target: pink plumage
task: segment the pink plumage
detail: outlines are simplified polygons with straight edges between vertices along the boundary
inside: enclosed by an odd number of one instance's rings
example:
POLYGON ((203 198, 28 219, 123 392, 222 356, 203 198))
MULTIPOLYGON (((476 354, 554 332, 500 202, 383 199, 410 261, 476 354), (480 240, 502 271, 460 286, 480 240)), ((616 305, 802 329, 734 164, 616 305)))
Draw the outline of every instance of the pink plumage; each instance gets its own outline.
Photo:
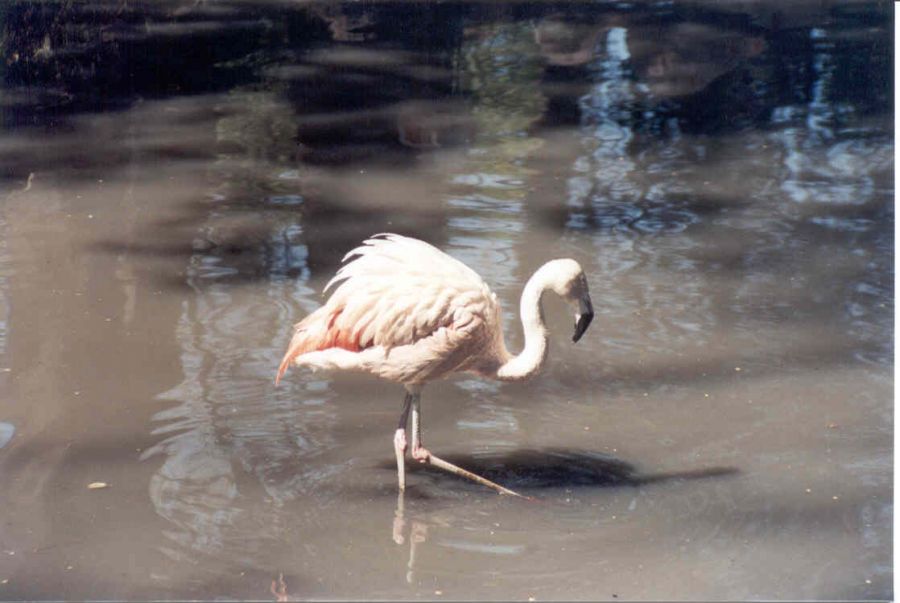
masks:
POLYGON ((404 383, 420 383, 440 376, 450 370, 504 360, 497 299, 480 277, 464 264, 422 241, 393 234, 372 237, 346 255, 342 267, 325 288, 325 292, 338 284, 326 304, 296 325, 293 338, 279 368, 276 384, 292 363, 315 369, 329 368, 366 371, 387 379, 404 383), (344 352, 363 352, 378 347, 379 353, 359 354, 355 366, 344 352), (468 362, 448 363, 448 359, 459 355, 465 346, 468 362), (327 352, 340 349, 337 354, 303 357, 314 352, 327 352), (415 348, 415 359, 408 352, 397 348, 415 348), (400 367, 400 356, 406 364, 400 367))

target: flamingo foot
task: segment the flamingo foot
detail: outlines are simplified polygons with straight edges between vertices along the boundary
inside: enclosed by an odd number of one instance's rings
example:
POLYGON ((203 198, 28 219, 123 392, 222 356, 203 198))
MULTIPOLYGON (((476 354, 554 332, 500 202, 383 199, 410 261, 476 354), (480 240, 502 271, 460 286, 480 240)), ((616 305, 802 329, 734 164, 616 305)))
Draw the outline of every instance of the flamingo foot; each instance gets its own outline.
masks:
POLYGON ((422 446, 418 446, 413 448, 411 454, 414 459, 421 463, 427 463, 432 456, 431 452, 422 446))

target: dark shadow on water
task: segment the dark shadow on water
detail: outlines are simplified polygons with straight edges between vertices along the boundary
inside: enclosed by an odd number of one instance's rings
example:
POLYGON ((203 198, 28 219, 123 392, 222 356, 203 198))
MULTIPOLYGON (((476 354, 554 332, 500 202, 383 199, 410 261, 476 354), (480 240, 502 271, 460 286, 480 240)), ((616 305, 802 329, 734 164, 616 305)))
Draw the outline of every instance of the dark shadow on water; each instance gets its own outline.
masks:
MULTIPOLYGON (((508 452, 477 454, 439 455, 445 460, 515 490, 528 491, 544 489, 634 487, 673 481, 726 477, 738 474, 740 470, 735 467, 716 466, 689 470, 657 473, 642 473, 634 465, 607 454, 584 450, 560 448, 520 449, 508 452)), ((463 483, 474 488, 480 487, 437 469, 420 465, 414 461, 408 461, 407 470, 412 475, 425 474, 430 481, 455 490, 463 483)), ((394 463, 384 462, 378 467, 397 471, 394 463)), ((413 477, 410 490, 415 490, 415 484, 419 477, 413 477)))

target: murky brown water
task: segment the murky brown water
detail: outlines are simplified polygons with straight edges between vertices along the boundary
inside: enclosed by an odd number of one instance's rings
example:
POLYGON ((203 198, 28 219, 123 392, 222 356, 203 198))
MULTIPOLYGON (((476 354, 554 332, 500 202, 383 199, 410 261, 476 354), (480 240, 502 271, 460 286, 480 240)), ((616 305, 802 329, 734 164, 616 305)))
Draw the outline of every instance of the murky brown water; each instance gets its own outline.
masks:
MULTIPOLYGON (((20 2, 2 7, 4 34, 0 200, 0 599, 345 598, 406 599, 888 599, 892 597, 893 171, 890 7, 884 3, 661 3, 605 5, 429 4, 39 3, 20 2), (397 497, 392 438, 403 396, 401 387, 361 377, 293 373, 277 390, 271 382, 294 323, 321 303, 320 291, 344 253, 367 235, 386 230, 419 236, 470 264, 513 310, 525 279, 546 259, 571 255, 586 267, 598 315, 583 342, 570 344, 570 316, 560 303, 550 302, 551 359, 542 376, 527 384, 502 385, 465 377, 434 384, 423 395, 424 428, 432 451, 540 499, 535 503, 512 500, 448 475, 414 467, 405 500, 397 497)), ((511 346, 521 345, 517 315, 504 317, 511 346)))

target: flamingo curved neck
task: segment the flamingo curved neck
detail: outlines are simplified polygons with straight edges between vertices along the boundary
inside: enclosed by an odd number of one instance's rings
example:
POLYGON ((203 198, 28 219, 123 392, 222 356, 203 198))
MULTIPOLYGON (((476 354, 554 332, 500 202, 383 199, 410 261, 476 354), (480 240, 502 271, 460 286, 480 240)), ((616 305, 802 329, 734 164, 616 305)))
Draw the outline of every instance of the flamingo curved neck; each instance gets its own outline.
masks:
POLYGON ((528 281, 523 291, 520 303, 520 314, 523 327, 525 342, 524 348, 521 353, 511 358, 497 370, 496 377, 504 381, 515 381, 527 379, 540 370, 546 358, 548 349, 548 333, 545 325, 541 300, 543 294, 549 286, 549 274, 542 267, 528 281))

